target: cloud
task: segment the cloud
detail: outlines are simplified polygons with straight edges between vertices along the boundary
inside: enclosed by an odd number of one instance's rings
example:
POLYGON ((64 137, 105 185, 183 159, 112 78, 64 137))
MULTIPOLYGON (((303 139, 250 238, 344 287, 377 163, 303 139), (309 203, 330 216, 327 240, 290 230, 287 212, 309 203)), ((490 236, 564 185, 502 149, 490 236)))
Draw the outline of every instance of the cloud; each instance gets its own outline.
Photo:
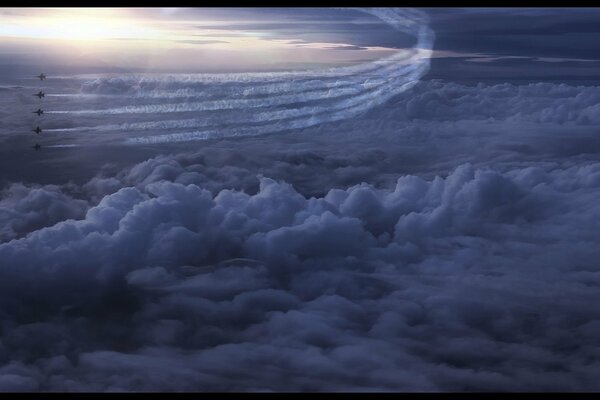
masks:
POLYGON ((182 43, 199 45, 216 44, 225 43, 229 43, 229 42, 221 40, 178 40, 175 42, 182 43))
POLYGON ((541 83, 533 83, 525 85, 500 84, 494 85, 463 85, 438 81, 432 81, 421 86, 421 90, 408 97, 403 97, 399 103, 406 106, 400 108, 400 112, 405 110, 409 119, 459 120, 472 119, 492 119, 498 121, 511 121, 543 123, 586 125, 594 125, 598 123, 594 111, 597 104, 598 88, 594 86, 576 86, 563 84, 541 83))
MULTIPOLYGON (((288 184, 263 177, 255 195, 225 188, 215 195, 197 185, 176 182, 185 172, 136 187, 124 187, 105 197, 79 220, 66 220, 0 246, 3 324, 8 328, 2 337, 4 363, 0 379, 4 390, 452 390, 595 390, 599 365, 595 358, 598 278, 595 273, 597 231, 593 223, 598 213, 600 164, 594 163, 567 168, 520 168, 503 173, 463 164, 446 177, 427 180, 412 175, 400 176, 395 185, 379 189, 367 184, 330 190, 325 196, 306 198, 288 184)), ((139 167, 132 175, 142 180, 168 164, 155 164, 144 174, 139 167)))
MULTIPOLYGON (((128 148, 128 159, 87 180, 59 185, 8 184, 0 198, 2 242, 0 246, 0 390, 13 391, 598 391, 598 275, 597 271, 600 165, 597 160, 596 120, 597 88, 551 84, 471 86, 435 81, 421 83, 409 92, 354 119, 291 134, 208 142, 197 148, 174 147, 149 160, 128 148)), ((136 85, 118 79, 89 82, 89 92, 144 92, 173 89, 147 80, 136 85)))
POLYGON ((0 242, 9 240, 38 229, 67 219, 83 217, 88 206, 87 201, 74 198, 62 192, 60 187, 53 185, 49 185, 41 187, 29 187, 22 184, 13 184, 3 190, 0 199, 0 242))
POLYGON ((334 46, 326 47, 327 50, 368 50, 368 48, 366 47, 351 45, 337 45, 339 46, 334 46))

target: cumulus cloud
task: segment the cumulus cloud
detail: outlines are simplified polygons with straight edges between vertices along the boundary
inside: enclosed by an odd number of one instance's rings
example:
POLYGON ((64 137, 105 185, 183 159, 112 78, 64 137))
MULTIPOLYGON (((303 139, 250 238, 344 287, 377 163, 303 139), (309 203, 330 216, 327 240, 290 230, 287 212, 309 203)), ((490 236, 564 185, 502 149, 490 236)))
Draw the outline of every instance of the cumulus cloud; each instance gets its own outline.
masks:
MULTIPOLYGON (((136 147, 126 149, 128 159, 99 170, 91 160, 93 177, 59 185, 6 184, 0 195, 0 387, 4 391, 66 390, 71 391, 303 391, 465 391, 598 391, 598 266, 600 165, 597 161, 597 88, 550 84, 469 86, 431 80, 356 118, 285 135, 207 142, 201 146, 157 147, 152 159, 136 147)), ((130 95, 173 90, 172 83, 112 79, 87 82, 82 94, 130 95)), ((98 163, 106 164, 119 148, 111 148, 98 163)), ((77 177, 79 170, 62 168, 77 177)), ((234 93, 244 87, 224 87, 234 93)))
POLYGON ((395 108, 396 113, 403 113, 406 118, 413 120, 421 120, 454 121, 466 119, 563 124, 590 125, 599 123, 596 111, 600 95, 600 88, 593 86, 576 86, 564 84, 542 83, 532 83, 524 85, 516 85, 509 83, 490 85, 465 85, 437 80, 420 83, 420 87, 409 96, 398 97, 400 107, 395 108))
POLYGON ((139 164, 127 173, 131 185, 98 178, 84 186, 110 192, 82 216, 31 232, 25 237, 0 245, 0 300, 2 316, 0 387, 5 390, 249 390, 254 391, 325 390, 597 390, 598 359, 597 348, 598 319, 597 228, 600 163, 589 163, 568 167, 524 167, 501 172, 464 163, 444 177, 425 179, 412 175, 400 176, 394 185, 378 188, 366 183, 345 188, 335 188, 316 198, 303 195, 288 183, 260 176, 256 192, 233 189, 209 190, 186 179, 189 173, 167 158, 139 164))
POLYGON ((57 185, 48 185, 41 187, 31 187, 16 183, 4 189, 0 196, 0 242, 16 238, 24 234, 66 219, 82 218, 88 206, 87 201, 74 198, 65 193, 57 185))

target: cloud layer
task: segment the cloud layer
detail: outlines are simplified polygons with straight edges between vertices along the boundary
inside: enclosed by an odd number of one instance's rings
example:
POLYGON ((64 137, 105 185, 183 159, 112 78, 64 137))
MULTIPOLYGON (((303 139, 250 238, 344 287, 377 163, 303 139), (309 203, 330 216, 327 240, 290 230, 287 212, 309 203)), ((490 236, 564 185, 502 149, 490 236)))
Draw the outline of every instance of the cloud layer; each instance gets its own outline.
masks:
POLYGON ((354 119, 290 134, 207 143, 193 151, 173 146, 173 154, 163 154, 132 165, 111 167, 79 183, 38 185, 10 182, 0 196, 0 389, 7 391, 195 391, 598 391, 600 318, 598 265, 600 165, 597 161, 597 88, 550 84, 469 86, 433 81, 420 83, 407 94, 354 119))
POLYGON ((445 178, 426 180, 411 175, 399 177, 396 186, 379 190, 367 184, 331 190, 321 198, 306 198, 285 183, 261 177, 259 190, 254 196, 237 190, 221 190, 216 196, 198 186, 162 180, 140 188, 125 187, 105 197, 80 220, 67 220, 0 246, 3 326, 0 388, 12 390, 597 390, 598 299, 597 242, 600 238, 593 222, 599 216, 600 163, 561 169, 527 168, 504 173, 462 165, 445 178))

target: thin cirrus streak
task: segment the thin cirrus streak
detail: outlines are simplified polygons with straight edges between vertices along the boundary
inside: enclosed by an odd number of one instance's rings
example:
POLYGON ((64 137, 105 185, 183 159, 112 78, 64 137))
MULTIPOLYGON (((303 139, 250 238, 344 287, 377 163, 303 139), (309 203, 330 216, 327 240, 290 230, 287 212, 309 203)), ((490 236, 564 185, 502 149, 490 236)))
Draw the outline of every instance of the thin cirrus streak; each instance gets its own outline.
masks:
MULTIPOLYGON (((114 132, 119 140, 123 139, 121 132, 127 131, 126 144, 150 144, 269 134, 304 128, 353 117, 387 101, 392 97, 409 89, 428 71, 434 36, 425 14, 417 10, 392 8, 362 8, 356 9, 377 17, 398 31, 414 36, 417 42, 411 50, 402 49, 390 56, 374 61, 357 65, 317 70, 268 73, 224 74, 167 74, 148 76, 127 75, 116 78, 102 78, 82 83, 81 94, 59 95, 65 97, 73 96, 76 107, 82 107, 91 99, 112 98, 113 104, 124 103, 108 108, 91 107, 50 111, 49 114, 64 114, 86 118, 104 115, 131 117, 134 121, 76 128, 50 129, 49 132, 114 132), (192 113, 192 119, 185 115, 177 119, 164 119, 168 115, 192 113), (165 134, 164 130, 184 129, 184 131, 165 134), (143 116, 152 115, 152 119, 143 116)), ((113 136, 101 135, 112 140, 113 136)))

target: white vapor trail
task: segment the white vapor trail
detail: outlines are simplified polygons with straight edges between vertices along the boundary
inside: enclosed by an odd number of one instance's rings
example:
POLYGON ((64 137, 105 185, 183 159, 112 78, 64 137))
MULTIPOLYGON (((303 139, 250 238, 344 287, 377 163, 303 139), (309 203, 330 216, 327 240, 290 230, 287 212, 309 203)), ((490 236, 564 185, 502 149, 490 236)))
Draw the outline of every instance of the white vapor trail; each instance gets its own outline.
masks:
POLYGON ((110 90, 113 84, 121 94, 84 93, 72 96, 84 100, 102 96, 136 102, 105 108, 86 108, 71 110, 48 111, 49 114, 64 114, 84 116, 105 115, 153 115, 153 120, 53 130, 57 132, 94 131, 127 131, 132 134, 126 138, 126 143, 159 143, 266 134, 302 128, 353 117, 387 101, 392 97, 409 89, 428 71, 435 33, 430 29, 427 16, 418 10, 394 8, 361 8, 355 9, 375 16, 396 30, 413 36, 417 42, 411 50, 402 49, 388 57, 358 65, 317 70, 268 73, 202 74, 165 74, 158 76, 127 76, 99 79, 83 83, 83 91, 110 90), (193 113, 192 118, 172 119, 161 119, 160 114, 193 113), (161 132, 142 136, 138 132, 152 130, 161 132), (183 129, 183 132, 163 133, 167 130, 183 129))

